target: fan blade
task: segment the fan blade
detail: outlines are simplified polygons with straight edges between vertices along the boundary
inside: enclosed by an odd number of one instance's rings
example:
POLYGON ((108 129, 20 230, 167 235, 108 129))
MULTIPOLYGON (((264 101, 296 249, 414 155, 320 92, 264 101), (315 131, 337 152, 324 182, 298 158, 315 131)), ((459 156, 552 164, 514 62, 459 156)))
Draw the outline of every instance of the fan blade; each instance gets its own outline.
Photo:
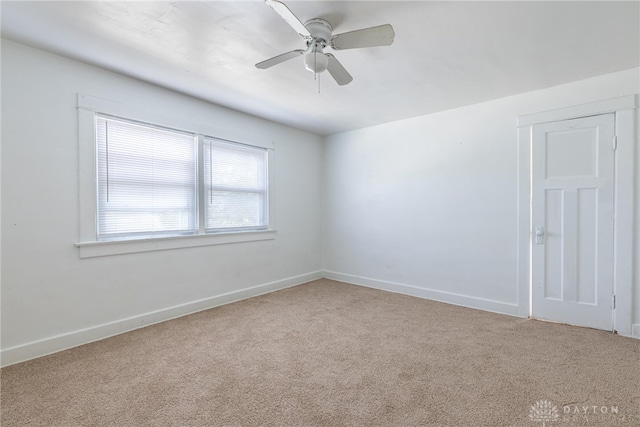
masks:
POLYGON ((265 3, 268 5, 286 21, 298 34, 304 38, 311 37, 311 35, 307 28, 304 25, 293 13, 285 4, 279 1, 273 0, 265 0, 265 3))
POLYGON ((331 39, 331 46, 333 49, 340 50, 356 48, 386 46, 393 44, 395 33, 392 26, 388 24, 378 26, 362 29, 335 35, 331 39))
POLYGON ((254 65, 260 69, 266 69, 276 65, 304 54, 305 50, 294 50, 274 57, 258 63, 254 65))
POLYGON ((353 78, 346 70, 338 60, 331 54, 325 54, 328 58, 328 64, 327 69, 331 75, 339 85, 345 85, 351 82, 353 78))

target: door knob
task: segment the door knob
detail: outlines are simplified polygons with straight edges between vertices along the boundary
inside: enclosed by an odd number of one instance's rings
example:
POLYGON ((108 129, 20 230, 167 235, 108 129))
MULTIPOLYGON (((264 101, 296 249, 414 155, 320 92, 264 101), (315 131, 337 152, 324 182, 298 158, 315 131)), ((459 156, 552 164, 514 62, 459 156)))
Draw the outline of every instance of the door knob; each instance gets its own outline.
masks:
POLYGON ((544 244, 544 236, 545 232, 544 231, 544 227, 535 227, 534 234, 535 232, 535 241, 536 245, 540 245, 544 244))

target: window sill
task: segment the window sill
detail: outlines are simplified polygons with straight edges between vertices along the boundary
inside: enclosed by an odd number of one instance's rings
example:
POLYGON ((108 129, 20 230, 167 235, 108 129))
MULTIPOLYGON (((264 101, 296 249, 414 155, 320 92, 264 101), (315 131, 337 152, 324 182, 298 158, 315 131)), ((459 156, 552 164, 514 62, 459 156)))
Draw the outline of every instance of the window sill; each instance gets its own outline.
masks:
POLYGON ((185 236, 154 238, 135 240, 103 241, 105 242, 81 242, 74 244, 79 248, 80 258, 86 258, 155 251, 215 245, 258 241, 275 239, 277 230, 261 230, 255 231, 234 232, 185 236))

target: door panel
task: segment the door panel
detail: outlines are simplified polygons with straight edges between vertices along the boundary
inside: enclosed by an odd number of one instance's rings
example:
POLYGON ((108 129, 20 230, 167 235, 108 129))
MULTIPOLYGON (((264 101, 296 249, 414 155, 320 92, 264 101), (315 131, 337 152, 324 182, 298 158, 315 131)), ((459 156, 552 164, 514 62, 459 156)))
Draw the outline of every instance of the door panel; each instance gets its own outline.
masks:
POLYGON ((597 236, 597 189, 579 189, 577 195, 577 210, 580 214, 579 220, 577 226, 577 240, 579 243, 579 248, 577 260, 577 276, 576 301, 580 303, 596 304, 595 290, 597 286, 596 280, 597 250, 596 252, 597 236))
POLYGON ((614 153, 612 144, 614 135, 614 115, 609 114, 534 126, 532 154, 532 224, 534 231, 532 256, 533 302, 533 317, 608 330, 612 330, 613 258, 613 199, 614 153))
POLYGON ((597 175, 597 144, 598 138, 592 127, 588 129, 579 129, 564 131, 548 132, 545 139, 546 178, 587 176, 591 177, 597 175))
POLYGON ((562 300, 562 273, 561 264, 553 261, 562 258, 562 242, 560 238, 562 232, 563 216, 563 190, 557 190, 551 189, 545 192, 545 201, 546 221, 543 223, 546 231, 546 247, 544 264, 546 268, 544 271, 544 297, 557 300, 562 300))

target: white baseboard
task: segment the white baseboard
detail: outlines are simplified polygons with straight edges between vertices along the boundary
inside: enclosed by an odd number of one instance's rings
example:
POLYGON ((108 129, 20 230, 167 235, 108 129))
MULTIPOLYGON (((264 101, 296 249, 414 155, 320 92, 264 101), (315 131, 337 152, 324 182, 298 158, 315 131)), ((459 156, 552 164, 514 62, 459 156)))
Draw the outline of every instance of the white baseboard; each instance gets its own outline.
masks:
POLYGON ((632 324, 631 333, 631 337, 640 339, 640 323, 638 324, 632 324))
POLYGON ((43 356, 92 342, 161 322, 191 314, 218 306, 306 283, 323 277, 322 270, 284 279, 207 298, 178 305, 84 329, 79 330, 4 349, 0 353, 1 366, 6 366, 43 356))
POLYGON ((413 286, 352 275, 324 270, 323 275, 325 278, 387 291, 461 306, 514 316, 518 316, 518 305, 486 299, 436 290, 421 288, 413 286))

